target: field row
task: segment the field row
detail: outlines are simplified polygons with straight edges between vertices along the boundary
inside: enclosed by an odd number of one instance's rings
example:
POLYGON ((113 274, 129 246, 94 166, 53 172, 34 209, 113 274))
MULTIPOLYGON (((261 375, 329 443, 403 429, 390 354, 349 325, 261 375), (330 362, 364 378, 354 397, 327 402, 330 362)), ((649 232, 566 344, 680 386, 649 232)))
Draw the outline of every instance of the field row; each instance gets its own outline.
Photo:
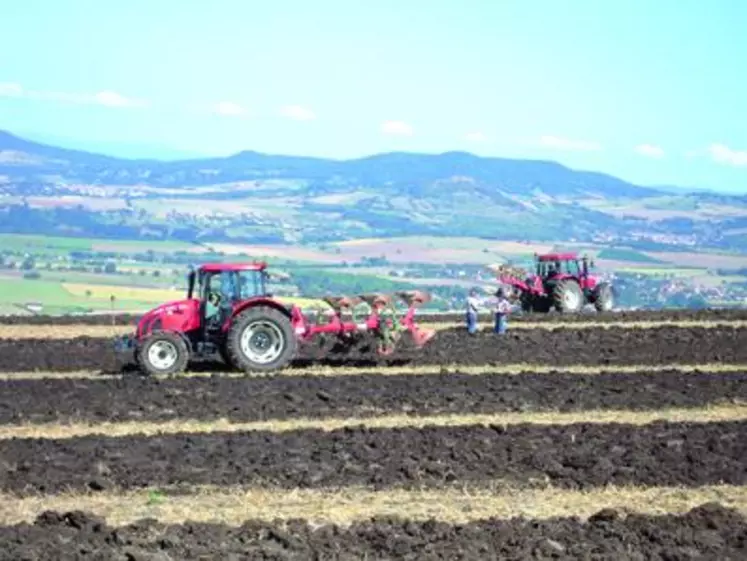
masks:
MULTIPOLYGON (((564 314, 557 313, 517 315, 511 319, 516 323, 529 322, 533 323, 544 322, 610 322, 683 321, 747 321, 747 309, 711 309, 701 310, 679 309, 670 309, 666 310, 641 310, 598 313, 564 314)), ((64 316, 0 316, 0 325, 112 325, 112 315, 102 314, 100 315, 78 316, 74 315, 64 316)), ((417 315, 419 322, 441 323, 446 322, 463 322, 464 314, 460 312, 440 313, 431 313, 427 311, 420 311, 417 315)), ((119 314, 114 317, 116 325, 132 325, 141 316, 129 314, 119 314)), ((481 319, 487 321, 491 318, 489 311, 481 312, 481 319)))
MULTIPOLYGON (((262 519, 230 525, 215 523, 167 524, 150 519, 118 527, 112 521, 81 512, 77 502, 70 502, 70 511, 46 512, 31 523, 0 527, 0 540, 4 545, 0 560, 80 558, 82 552, 96 552, 99 559, 213 559, 219 550, 222 559, 565 559, 694 559, 700 551, 722 561, 744 559, 744 536, 747 531, 747 520, 740 512, 713 504, 706 504, 679 515, 627 514, 613 509, 617 504, 610 493, 594 501, 587 499, 582 506, 597 506, 599 510, 583 523, 572 510, 558 518, 528 522, 524 519, 488 519, 456 524, 423 519, 425 514, 440 511, 443 498, 429 497, 423 502, 409 496, 387 498, 389 503, 421 507, 420 516, 397 516, 399 508, 380 508, 382 501, 365 494, 357 505, 378 518, 341 525, 308 523, 302 520, 275 522, 263 518, 279 509, 261 497, 254 501, 236 500, 236 496, 225 497, 222 503, 183 504, 179 497, 158 507, 161 512, 194 513, 194 517, 220 517, 220 513, 235 510, 235 504, 261 504, 260 508, 249 509, 261 513, 262 519)), ((327 512, 337 512, 330 500, 314 501, 299 492, 294 509, 311 504, 327 512)), ((545 497, 499 497, 520 504, 547 502, 545 497)), ((494 495, 487 495, 475 505, 485 504, 489 511, 496 511, 494 495)), ((117 504, 131 504, 142 497, 117 497, 117 504)), ((678 505, 683 505, 682 492, 672 492, 678 505)))
POLYGON ((482 373, 441 373, 437 368, 422 373, 384 375, 372 370, 360 369, 352 376, 316 376, 312 374, 249 378, 225 376, 157 379, 148 377, 129 376, 114 378, 12 378, 0 380, 0 436, 4 425, 63 423, 59 430, 66 430, 69 423, 163 422, 176 420, 246 422, 334 418, 367 418, 388 414, 433 415, 518 414, 528 423, 535 417, 548 421, 548 414, 614 411, 647 412, 677 408, 698 408, 710 406, 733 406, 747 402, 747 368, 741 371, 671 370, 610 371, 577 373, 563 371, 506 375, 488 368, 482 373))
POLYGON ((5 464, 0 473, 0 491, 20 496, 93 490, 130 490, 142 488, 183 489, 196 485, 240 485, 286 489, 361 486, 372 488, 436 488, 450 482, 473 483, 500 481, 504 488, 552 487, 581 490, 610 485, 664 486, 747 485, 747 420, 702 422, 657 422, 640 425, 609 423, 578 423, 565 425, 497 424, 479 425, 374 428, 358 425, 333 430, 313 429, 270 431, 186 433, 110 437, 93 435, 59 439, 41 438, 17 438, 0 440, 0 456, 5 464))
MULTIPOLYGON (((303 347, 294 366, 325 365, 341 366, 408 363, 412 365, 491 365, 524 363, 560 366, 584 364, 591 365, 747 363, 747 330, 733 327, 697 328, 662 327, 648 330, 566 330, 553 331, 517 330, 500 337, 488 332, 471 336, 462 329, 444 329, 422 350, 406 349, 384 359, 377 360, 369 354, 325 355, 312 345, 303 347)), ((95 370, 114 373, 122 372, 128 364, 114 354, 111 339, 80 337, 71 339, 36 339, 0 340, 0 372, 95 370)), ((210 370, 226 370, 221 362, 192 367, 210 370)))
MULTIPOLYGON (((667 321, 573 322, 511 322, 512 331, 535 330, 547 331, 564 330, 608 330, 631 329, 655 329, 666 327, 686 328, 690 327, 703 328, 747 328, 747 320, 665 320, 667 321)), ((68 339, 78 337, 107 338, 134 333, 133 325, 24 325, 20 324, 8 325, 0 325, 0 340, 41 339, 68 339)), ((466 328, 461 322, 419 322, 419 327, 430 328, 440 331, 466 328)), ((485 323, 478 325, 479 330, 492 330, 492 325, 485 323)))

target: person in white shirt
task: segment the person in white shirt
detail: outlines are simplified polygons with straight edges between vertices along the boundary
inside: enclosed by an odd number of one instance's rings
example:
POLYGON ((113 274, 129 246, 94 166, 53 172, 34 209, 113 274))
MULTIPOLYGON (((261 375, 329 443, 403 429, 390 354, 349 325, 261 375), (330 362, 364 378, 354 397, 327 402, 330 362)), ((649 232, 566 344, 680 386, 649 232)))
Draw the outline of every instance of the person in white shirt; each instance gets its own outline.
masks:
POLYGON ((478 299, 476 290, 472 289, 469 293, 466 302, 467 309, 466 310, 466 319, 467 329, 470 334, 476 333, 478 320, 478 308, 480 304, 480 300, 478 299))
POLYGON ((509 301, 506 297, 503 289, 499 289, 496 293, 495 319, 494 332, 498 334, 502 334, 506 332, 508 327, 508 316, 511 312, 512 307, 509 301))

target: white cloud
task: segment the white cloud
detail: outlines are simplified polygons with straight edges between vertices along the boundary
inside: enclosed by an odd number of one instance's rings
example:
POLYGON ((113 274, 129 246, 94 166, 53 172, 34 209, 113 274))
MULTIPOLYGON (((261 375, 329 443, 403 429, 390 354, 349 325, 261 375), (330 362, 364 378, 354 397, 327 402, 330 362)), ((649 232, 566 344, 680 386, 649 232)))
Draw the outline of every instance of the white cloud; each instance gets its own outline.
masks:
POLYGON ((0 96, 13 97, 22 97, 42 101, 49 101, 66 103, 87 104, 92 104, 118 108, 133 107, 144 107, 148 105, 147 101, 128 97, 117 92, 107 90, 92 94, 86 94, 54 91, 32 90, 25 90, 19 83, 0 83, 0 96))
POLYGON ((315 113, 309 109, 299 105, 290 105, 282 108, 281 110, 281 114, 286 117, 291 119, 303 121, 312 120, 316 119, 315 113))
POLYGON ((244 116, 248 115, 248 110, 243 106, 233 102, 227 101, 223 101, 213 105, 211 109, 214 113, 221 115, 228 116, 244 116))
POLYGON ((637 145, 634 150, 639 154, 647 157, 656 158, 662 158, 664 155, 664 150, 660 147, 656 145, 646 144, 637 145))
POLYGON ((740 167, 747 166, 747 150, 734 150, 722 144, 716 144, 711 145, 708 150, 713 160, 718 163, 740 167))
POLYGON ((9 97, 20 97, 24 94, 23 89, 20 84, 16 83, 0 83, 0 96, 9 97))
POLYGON ((109 107, 139 107, 147 105, 146 101, 127 97, 116 92, 110 91, 102 91, 91 96, 91 102, 109 107))
POLYGON ((477 131, 473 132, 465 134, 465 139, 471 142, 484 142, 488 140, 487 136, 484 133, 477 131))
POLYGON ((589 141, 572 140, 567 138, 545 135, 540 138, 540 144, 547 147, 563 150, 578 151, 598 151, 602 149, 598 143, 589 141))
POLYGON ((413 133, 413 127, 407 123, 400 121, 387 121, 381 124, 381 132, 385 134, 404 136, 411 136, 413 133))

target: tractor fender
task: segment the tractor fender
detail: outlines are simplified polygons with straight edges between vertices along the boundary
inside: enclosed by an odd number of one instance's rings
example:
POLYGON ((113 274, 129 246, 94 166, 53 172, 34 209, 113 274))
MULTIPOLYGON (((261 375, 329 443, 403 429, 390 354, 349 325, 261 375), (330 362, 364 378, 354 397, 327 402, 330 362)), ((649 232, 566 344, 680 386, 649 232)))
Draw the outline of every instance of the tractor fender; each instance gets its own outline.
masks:
POLYGON ((291 306, 284 304, 272 298, 258 297, 240 303, 233 308, 231 315, 226 321, 221 328, 223 332, 227 332, 230 328, 232 321, 237 315, 250 308, 260 306, 270 307, 279 311, 285 315, 290 321, 292 318, 292 310, 295 306, 291 305, 291 306))

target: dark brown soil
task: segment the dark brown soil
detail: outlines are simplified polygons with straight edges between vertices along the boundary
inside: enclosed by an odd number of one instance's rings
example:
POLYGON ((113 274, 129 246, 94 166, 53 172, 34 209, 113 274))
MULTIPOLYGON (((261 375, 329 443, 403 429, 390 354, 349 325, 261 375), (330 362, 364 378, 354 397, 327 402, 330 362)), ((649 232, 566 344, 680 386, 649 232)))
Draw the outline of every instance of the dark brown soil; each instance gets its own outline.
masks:
MULTIPOLYGON (((568 330, 548 332, 541 330, 516 330, 500 336, 487 332, 471 336, 461 329, 442 330, 423 350, 398 353, 386 360, 369 360, 371 355, 351 354, 346 358, 332 357, 318 361, 315 348, 304 349, 295 364, 301 366, 318 363, 335 365, 400 364, 404 362, 426 365, 468 364, 479 365, 522 363, 547 364, 560 366, 577 364, 600 365, 698 363, 718 362, 725 363, 747 363, 747 329, 729 327, 709 328, 687 328, 663 327, 652 329, 568 330)), ((70 371, 87 369, 118 372, 127 364, 114 355, 111 340, 102 338, 79 337, 67 340, 30 339, 14 340, 0 340, 0 371, 70 371)), ((202 366, 206 370, 225 371, 225 366, 219 362, 202 366)))
POLYGON ((698 560, 741 561, 747 557, 747 520, 736 511, 709 502, 683 515, 624 515, 612 509, 604 509, 585 522, 575 518, 561 518, 546 520, 492 519, 457 525, 433 521, 417 522, 387 518, 373 519, 344 527, 329 526, 313 527, 301 520, 278 525, 251 520, 236 528, 213 524, 164 525, 153 520, 144 520, 122 527, 111 527, 102 519, 83 512, 44 512, 34 523, 0 528, 0 560, 26 561, 91 559, 100 560, 205 560, 209 559, 306 560, 376 560, 403 559, 434 560, 534 560, 675 561, 698 560))
MULTIPOLYGON (((511 320, 518 323, 526 322, 537 323, 620 322, 663 321, 730 321, 747 320, 747 309, 708 309, 704 310, 684 309, 668 309, 666 310, 641 310, 598 313, 594 311, 575 314, 564 314, 553 312, 546 314, 537 313, 531 314, 523 314, 517 313, 512 316, 511 320)), ((423 322, 465 321, 464 313, 434 314, 423 311, 417 314, 418 321, 423 322)), ((491 322, 491 314, 483 311, 480 315, 480 321, 491 322)))
POLYGON ((140 436, 113 438, 95 436, 69 439, 17 439, 0 441, 0 490, 18 493, 52 493, 73 490, 204 484, 268 485, 286 488, 333 487, 341 485, 364 485, 380 488, 392 486, 438 486, 446 482, 498 479, 514 485, 550 485, 581 490, 611 484, 662 485, 747 484, 747 422, 697 423, 656 423, 642 426, 582 424, 563 426, 526 425, 371 429, 360 427, 332 431, 308 430, 279 433, 268 432, 181 434, 148 437, 140 436))
POLYGON ((424 414, 521 412, 530 411, 580 411, 592 409, 652 410, 672 407, 702 407, 709 404, 740 401, 747 402, 747 372, 717 374, 665 371, 650 373, 607 373, 589 376, 557 372, 549 374, 522 373, 518 376, 495 375, 439 374, 383 376, 374 372, 353 376, 333 377, 303 376, 260 378, 231 378, 225 377, 161 379, 129 376, 111 379, 49 379, 0 381, 0 424, 82 421, 101 422, 108 421, 194 419, 210 420, 224 417, 236 421, 246 421, 308 417, 339 417, 368 416, 381 411, 424 414))
MULTIPOLYGON (((644 310, 598 313, 594 311, 575 314, 559 314, 561 313, 514 315, 513 322, 578 322, 601 321, 617 322, 624 321, 662 321, 666 320, 719 321, 747 320, 747 309, 708 309, 704 310, 684 309, 667 309, 663 310, 644 310)), ((111 325, 113 316, 101 314, 86 316, 51 316, 47 315, 31 316, 0 316, 0 325, 111 325)), ((443 313, 434 313, 423 310, 417 313, 418 322, 464 321, 464 316, 461 312, 443 313)), ((131 325, 139 319, 140 315, 118 314, 114 317, 117 325, 131 325)), ((481 320, 490 321, 490 314, 484 311, 481 315, 481 320)))

